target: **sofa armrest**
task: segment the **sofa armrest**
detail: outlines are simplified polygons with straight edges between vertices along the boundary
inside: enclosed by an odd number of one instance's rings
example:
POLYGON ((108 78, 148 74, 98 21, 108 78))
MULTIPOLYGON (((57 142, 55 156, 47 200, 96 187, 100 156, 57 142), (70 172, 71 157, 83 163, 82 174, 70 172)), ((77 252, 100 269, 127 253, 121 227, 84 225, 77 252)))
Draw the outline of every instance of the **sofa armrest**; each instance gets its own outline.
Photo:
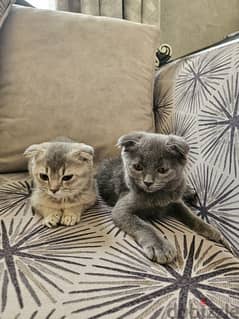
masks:
POLYGON ((155 128, 156 132, 168 134, 171 130, 171 122, 174 105, 174 100, 173 102, 175 83, 175 77, 177 66, 175 63, 169 63, 159 69, 156 73, 154 85, 154 96, 153 107, 155 122, 155 128))
POLYGON ((177 134, 184 137, 188 142, 190 146, 189 160, 187 169, 188 181, 196 191, 199 199, 198 204, 194 207, 196 212, 206 221, 213 224, 220 229, 233 246, 239 253, 239 38, 189 56, 176 60, 161 68, 156 74, 154 102, 155 124, 157 132, 177 134))

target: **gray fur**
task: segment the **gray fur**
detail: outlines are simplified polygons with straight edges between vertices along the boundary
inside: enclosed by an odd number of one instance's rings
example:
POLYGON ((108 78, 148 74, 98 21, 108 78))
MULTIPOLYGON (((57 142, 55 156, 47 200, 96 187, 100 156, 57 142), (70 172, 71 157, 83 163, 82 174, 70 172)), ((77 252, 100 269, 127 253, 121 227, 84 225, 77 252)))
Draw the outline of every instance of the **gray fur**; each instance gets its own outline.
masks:
POLYGON ((225 241, 217 230, 203 221, 190 211, 183 201, 183 195, 186 190, 186 185, 184 173, 189 147, 185 140, 179 136, 157 134, 141 132, 135 132, 122 136, 118 141, 118 146, 122 149, 121 158, 111 160, 107 160, 102 163, 97 175, 97 181, 100 194, 109 205, 113 206, 112 214, 115 224, 128 234, 134 237, 137 242, 143 247, 145 253, 148 258, 162 264, 172 262, 176 256, 176 249, 168 240, 156 233, 152 226, 144 220, 152 216, 162 217, 172 215, 200 234, 212 240, 225 243, 225 241))

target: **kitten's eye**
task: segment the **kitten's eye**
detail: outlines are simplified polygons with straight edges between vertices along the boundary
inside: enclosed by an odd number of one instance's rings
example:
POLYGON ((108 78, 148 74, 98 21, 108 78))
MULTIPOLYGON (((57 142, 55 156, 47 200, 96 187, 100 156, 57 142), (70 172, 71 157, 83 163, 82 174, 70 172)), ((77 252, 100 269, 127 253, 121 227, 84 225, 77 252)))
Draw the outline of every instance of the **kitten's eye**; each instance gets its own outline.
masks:
POLYGON ((138 164, 134 164, 133 166, 135 170, 140 171, 144 170, 143 169, 142 165, 138 164))
POLYGON ((168 172, 169 169, 167 168, 161 167, 156 170, 161 174, 164 174, 168 172))
POLYGON ((63 182, 64 181, 68 181, 72 179, 73 175, 66 175, 62 177, 63 182))
POLYGON ((49 181, 47 180, 49 179, 47 174, 40 173, 40 178, 45 181, 49 181))

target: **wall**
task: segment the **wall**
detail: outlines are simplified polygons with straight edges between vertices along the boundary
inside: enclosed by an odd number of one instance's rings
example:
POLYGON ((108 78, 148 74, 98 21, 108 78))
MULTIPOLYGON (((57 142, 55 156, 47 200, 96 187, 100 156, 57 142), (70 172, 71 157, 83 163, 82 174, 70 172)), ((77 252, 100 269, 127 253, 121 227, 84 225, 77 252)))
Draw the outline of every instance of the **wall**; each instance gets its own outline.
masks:
POLYGON ((160 42, 170 44, 173 49, 173 56, 174 58, 188 53, 211 44, 222 39, 228 34, 239 30, 239 0, 161 0, 161 35, 160 42))

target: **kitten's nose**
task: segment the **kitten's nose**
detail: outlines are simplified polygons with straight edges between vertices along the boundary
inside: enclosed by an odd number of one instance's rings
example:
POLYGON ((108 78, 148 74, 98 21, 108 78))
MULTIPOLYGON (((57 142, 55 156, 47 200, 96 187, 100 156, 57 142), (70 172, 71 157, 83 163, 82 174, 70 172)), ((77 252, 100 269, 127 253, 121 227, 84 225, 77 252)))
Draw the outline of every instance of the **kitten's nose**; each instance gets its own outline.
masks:
POLYGON ((59 189, 60 188, 56 188, 54 189, 50 189, 51 192, 55 194, 59 189))
POLYGON ((154 182, 144 181, 144 184, 148 187, 150 187, 153 183, 154 182))

